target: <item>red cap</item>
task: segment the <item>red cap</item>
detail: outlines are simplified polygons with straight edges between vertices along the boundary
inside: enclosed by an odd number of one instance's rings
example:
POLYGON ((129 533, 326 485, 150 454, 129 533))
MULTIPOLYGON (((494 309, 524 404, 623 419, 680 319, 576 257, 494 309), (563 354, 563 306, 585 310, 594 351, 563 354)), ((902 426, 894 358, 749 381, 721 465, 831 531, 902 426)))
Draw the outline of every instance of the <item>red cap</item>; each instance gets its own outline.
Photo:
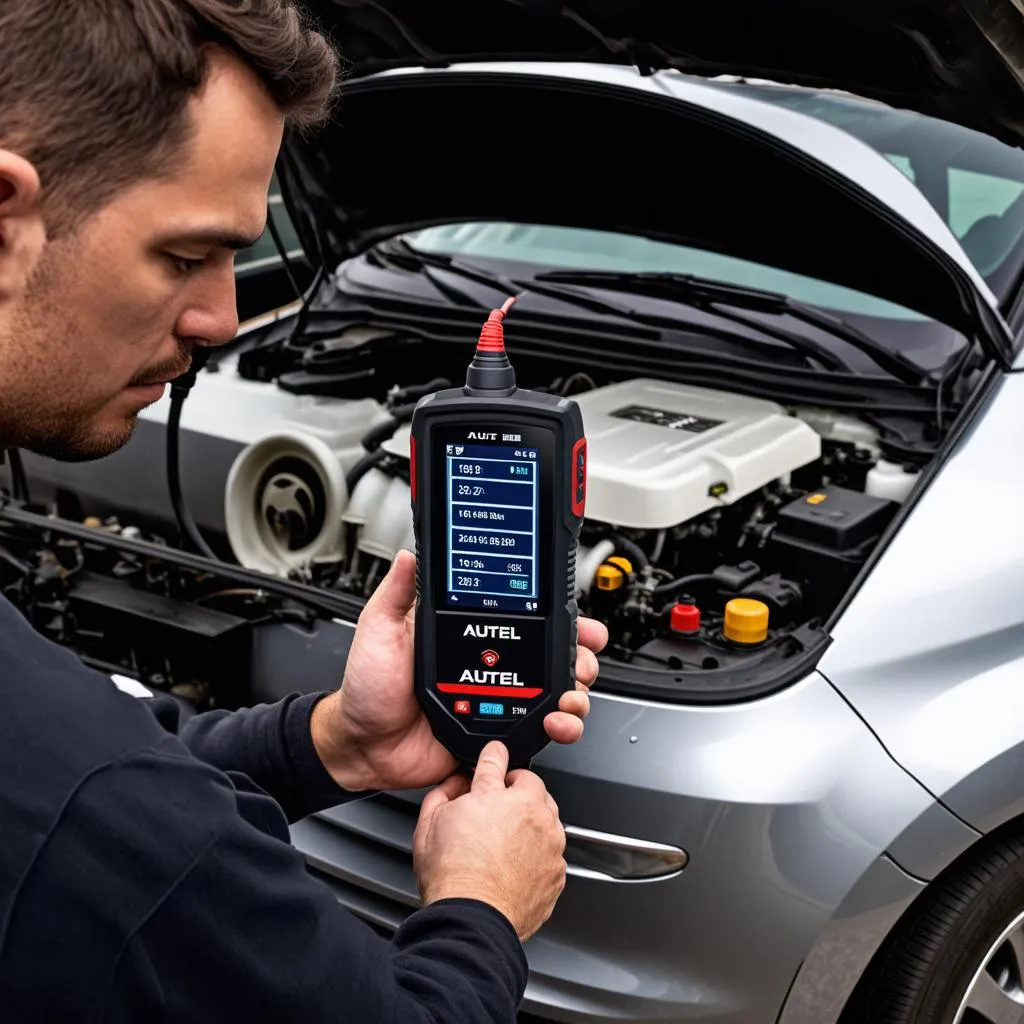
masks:
POLYGON ((676 632, 689 633, 699 630, 701 621, 700 610, 697 606, 691 604, 677 603, 671 610, 671 629, 676 632))

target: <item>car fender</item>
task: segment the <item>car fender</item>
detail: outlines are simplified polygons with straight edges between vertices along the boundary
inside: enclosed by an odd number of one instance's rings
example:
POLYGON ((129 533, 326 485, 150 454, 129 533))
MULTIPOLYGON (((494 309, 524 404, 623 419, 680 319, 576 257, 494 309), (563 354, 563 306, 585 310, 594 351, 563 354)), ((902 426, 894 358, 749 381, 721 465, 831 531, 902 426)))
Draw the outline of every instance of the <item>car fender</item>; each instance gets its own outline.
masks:
POLYGON ((996 385, 986 407, 962 437, 834 628, 834 643, 818 665, 821 672, 851 704, 896 761, 961 820, 984 833, 1024 814, 1024 518, 1019 511, 1024 503, 1024 375, 1006 373, 996 385))
POLYGON ((885 853, 876 859, 852 887, 818 935, 796 975, 776 1024, 836 1024, 856 986, 875 955, 916 898, 938 874, 966 852, 981 836, 935 800, 903 830, 885 853))

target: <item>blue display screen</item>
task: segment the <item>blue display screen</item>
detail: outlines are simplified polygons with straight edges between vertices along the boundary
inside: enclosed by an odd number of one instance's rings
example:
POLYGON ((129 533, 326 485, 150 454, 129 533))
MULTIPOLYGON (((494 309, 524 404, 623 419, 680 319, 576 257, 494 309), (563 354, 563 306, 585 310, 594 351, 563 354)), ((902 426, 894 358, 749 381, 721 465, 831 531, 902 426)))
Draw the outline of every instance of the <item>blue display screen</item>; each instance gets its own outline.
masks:
POLYGON ((499 610, 534 611, 538 606, 538 572, 539 452, 533 447, 470 445, 446 445, 447 569, 448 604, 453 607, 495 608, 499 610))

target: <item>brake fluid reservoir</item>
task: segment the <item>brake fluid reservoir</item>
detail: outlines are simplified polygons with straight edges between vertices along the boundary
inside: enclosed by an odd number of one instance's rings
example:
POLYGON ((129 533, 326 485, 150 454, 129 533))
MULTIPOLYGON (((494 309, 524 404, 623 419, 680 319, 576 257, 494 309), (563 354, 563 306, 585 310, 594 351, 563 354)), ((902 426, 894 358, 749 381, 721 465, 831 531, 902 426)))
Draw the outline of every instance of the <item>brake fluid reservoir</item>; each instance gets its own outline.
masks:
POLYGON ((870 496, 901 502, 907 497, 918 477, 918 473, 908 471, 898 464, 880 459, 875 466, 867 473, 865 491, 870 496))

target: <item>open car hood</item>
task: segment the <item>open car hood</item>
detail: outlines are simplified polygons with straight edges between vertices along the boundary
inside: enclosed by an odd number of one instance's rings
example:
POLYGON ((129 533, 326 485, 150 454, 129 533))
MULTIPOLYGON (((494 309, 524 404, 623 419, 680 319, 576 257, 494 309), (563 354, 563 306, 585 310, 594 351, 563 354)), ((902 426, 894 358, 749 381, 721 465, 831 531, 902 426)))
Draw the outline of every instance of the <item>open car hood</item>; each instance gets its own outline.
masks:
POLYGON ((809 117, 668 72, 669 68, 699 76, 740 75, 841 90, 952 120, 1016 145, 1024 144, 1024 19, 1013 0, 868 0, 842 5, 806 0, 574 0, 569 5, 545 0, 328 0, 314 6, 321 25, 335 37, 347 64, 346 78, 336 118, 311 139, 289 138, 279 166, 285 197, 307 255, 330 268, 387 236, 432 224, 456 221, 503 220, 619 231, 719 251, 872 293, 912 308, 979 338, 1004 366, 1010 360, 1011 338, 993 295, 944 223, 898 169, 854 137, 809 117))
POLYGON ((322 24, 336 35, 354 76, 398 66, 438 66, 465 61, 588 61, 634 65, 644 71, 672 68, 689 74, 711 76, 729 74, 845 91, 950 120, 990 133, 1015 146, 1024 143, 1024 11, 1018 0, 638 0, 405 0, 322 0, 311 5, 322 24))

